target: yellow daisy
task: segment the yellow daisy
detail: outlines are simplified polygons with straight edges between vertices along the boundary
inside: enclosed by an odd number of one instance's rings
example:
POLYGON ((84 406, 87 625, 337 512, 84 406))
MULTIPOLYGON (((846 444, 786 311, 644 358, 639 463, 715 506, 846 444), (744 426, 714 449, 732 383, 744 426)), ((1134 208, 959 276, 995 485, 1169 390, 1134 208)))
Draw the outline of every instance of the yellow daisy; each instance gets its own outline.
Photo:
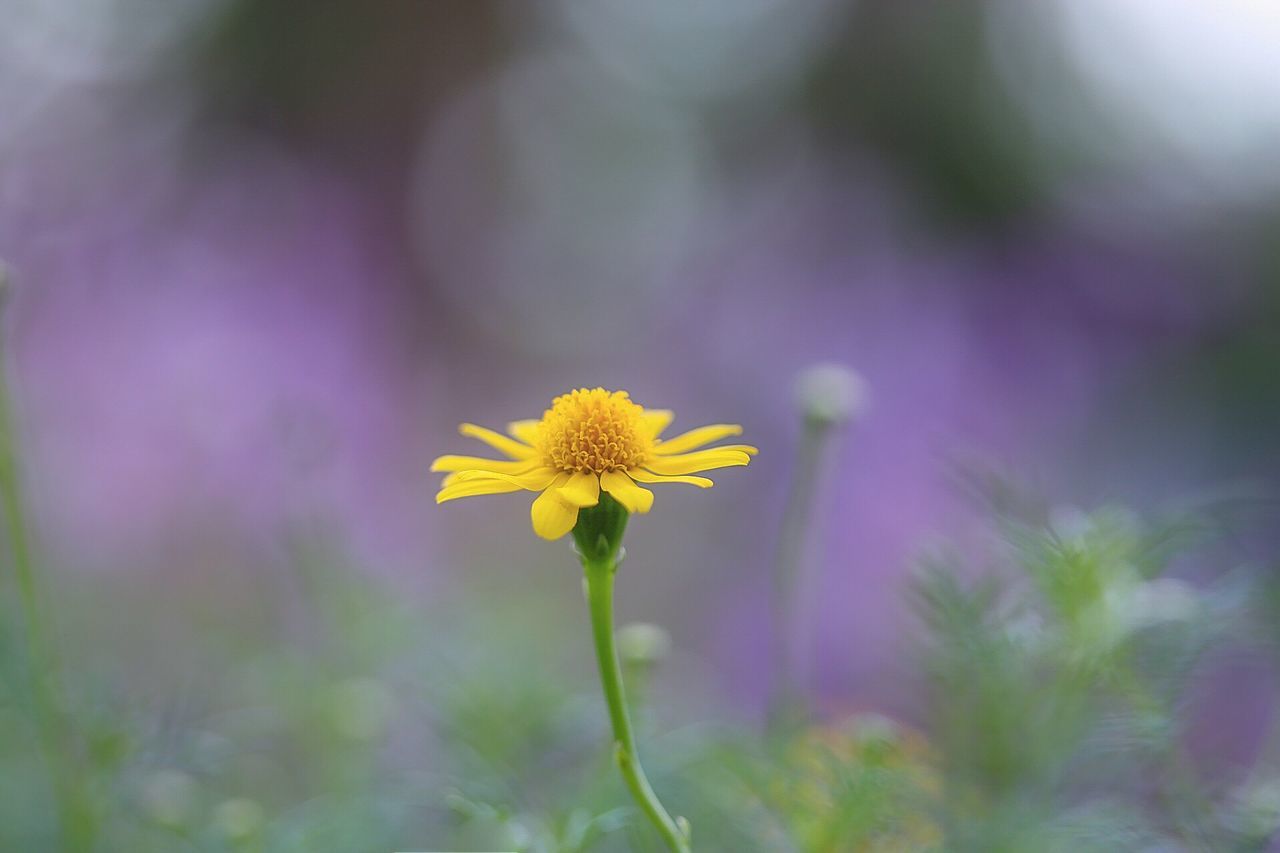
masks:
POLYGON ((435 460, 430 470, 448 473, 436 498, 438 503, 463 497, 523 490, 542 492, 533 503, 531 514, 534 531, 543 538, 557 540, 575 527, 580 509, 597 505, 602 489, 630 513, 648 513, 654 494, 637 483, 684 483, 706 488, 714 485, 709 478, 688 475, 712 469, 746 465, 758 449, 743 444, 696 450, 709 443, 742 433, 741 426, 729 424, 705 426, 663 441, 659 436, 674 418, 670 410, 645 409, 632 401, 626 391, 611 392, 600 388, 575 390, 556 398, 540 419, 509 423, 507 436, 466 422, 459 427, 462 434, 485 442, 508 457, 507 461, 449 454, 435 460))

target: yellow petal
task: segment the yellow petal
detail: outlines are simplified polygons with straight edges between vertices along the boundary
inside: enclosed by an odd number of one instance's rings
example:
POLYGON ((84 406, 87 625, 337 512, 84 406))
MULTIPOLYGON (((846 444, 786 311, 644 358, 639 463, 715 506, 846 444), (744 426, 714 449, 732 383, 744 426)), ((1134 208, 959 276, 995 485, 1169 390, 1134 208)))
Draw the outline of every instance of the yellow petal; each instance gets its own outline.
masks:
POLYGON ((751 459, 748 454, 740 450, 711 449, 688 454, 665 457, 656 457, 646 462, 643 467, 654 473, 664 475, 680 475, 726 467, 747 465, 751 459))
POLYGON ((478 439, 514 459, 527 459, 537 452, 532 447, 496 432, 474 424, 465 423, 460 425, 459 431, 462 435, 478 439))
POLYGON ((641 468, 632 468, 628 472, 632 479, 638 482, 655 484, 668 483, 680 483, 693 485, 703 488, 709 488, 714 485, 713 481, 705 477, 687 476, 663 476, 652 473, 641 468))
POLYGON ((531 509, 532 526, 536 534, 544 539, 557 540, 572 530, 576 523, 579 511, 577 507, 565 502, 558 493, 559 487, 568 481, 568 474, 562 474, 557 476, 552 485, 533 502, 531 509))
POLYGON ((708 448, 701 452, 730 451, 735 451, 744 453, 750 456, 756 456, 759 452, 757 447, 749 445, 740 445, 726 445, 712 448, 708 448))
POLYGON ((645 409, 641 417, 644 427, 652 438, 657 438, 666 427, 670 424, 674 417, 674 413, 670 410, 662 409, 645 409))
POLYGON ((538 426, 540 422, 535 419, 527 419, 509 423, 506 430, 513 436, 527 444, 532 445, 536 443, 538 436, 538 426))
POLYGON ((541 466, 540 460, 534 459, 524 459, 512 461, 496 460, 479 457, 454 455, 447 455, 437 458, 432 464, 430 470, 434 472, 456 472, 466 470, 474 470, 498 472, 509 474, 520 474, 529 472, 541 466))
POLYGON ((654 493, 637 485, 626 472, 616 470, 600 475, 600 486, 631 513, 646 513, 651 509, 654 493))
POLYGON ((703 427, 689 431, 669 440, 658 443, 654 448, 655 453, 663 455, 679 453, 683 453, 729 436, 741 435, 742 429, 741 425, 725 424, 717 424, 703 427))
POLYGON ((521 487, 503 480, 491 479, 480 479, 460 482, 456 482, 441 489, 436 496, 436 504, 459 498, 490 494, 494 494, 518 491, 521 487))
POLYGON ((454 478, 453 482, 473 482, 479 480, 498 480, 512 484, 520 488, 533 491, 540 491, 548 487, 556 478, 559 472, 550 468, 540 468, 525 474, 513 475, 497 472, 470 470, 459 472, 450 476, 454 478))
POLYGON ((565 484, 558 491, 560 498, 566 502, 578 507, 588 507, 598 504, 600 487, 599 478, 593 473, 573 473, 565 484))

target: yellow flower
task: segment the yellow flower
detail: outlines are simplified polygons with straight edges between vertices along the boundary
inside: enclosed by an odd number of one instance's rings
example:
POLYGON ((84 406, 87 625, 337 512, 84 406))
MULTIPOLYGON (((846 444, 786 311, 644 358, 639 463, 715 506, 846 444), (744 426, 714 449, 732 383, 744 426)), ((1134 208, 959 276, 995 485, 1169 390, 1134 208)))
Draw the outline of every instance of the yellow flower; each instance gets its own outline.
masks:
POLYGON ((507 456, 508 460, 448 455, 435 459, 431 471, 448 472, 436 499, 438 503, 462 497, 525 490, 541 492, 531 507, 533 528, 540 537, 557 540, 575 527, 580 509, 597 505, 602 489, 629 512, 648 513, 654 494, 636 483, 684 483, 706 488, 714 484, 707 478, 687 475, 717 468, 746 465, 758 449, 742 444, 694 450, 742 431, 739 425, 721 424, 702 427, 664 441, 659 437, 674 417, 670 410, 645 409, 632 401, 627 392, 583 388, 557 397, 541 419, 509 423, 507 436, 472 424, 461 424, 460 433, 485 442, 507 456))

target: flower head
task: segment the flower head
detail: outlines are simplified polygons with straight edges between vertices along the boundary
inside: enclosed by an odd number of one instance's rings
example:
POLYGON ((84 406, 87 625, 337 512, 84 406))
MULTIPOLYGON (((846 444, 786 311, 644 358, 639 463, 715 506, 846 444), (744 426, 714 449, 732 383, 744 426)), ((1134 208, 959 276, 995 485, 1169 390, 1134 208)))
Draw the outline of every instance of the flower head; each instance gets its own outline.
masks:
POLYGON ((747 464, 757 448, 741 444, 702 449, 704 445, 741 433, 741 426, 728 424, 705 426, 664 441, 659 437, 674 417, 669 410, 645 409, 631 400, 627 392, 582 388, 557 397, 541 419, 511 422, 507 436, 472 424, 462 424, 459 432, 487 443, 508 457, 504 460, 448 455, 436 459, 431 470, 448 473, 437 496, 437 503, 463 497, 523 490, 542 492, 531 507, 534 532, 547 539, 557 539, 571 531, 577 522, 579 510, 599 503, 602 490, 629 512, 646 513, 652 507, 653 493, 637 483, 684 483, 706 488, 714 484, 708 478, 690 475, 696 472, 747 464))
POLYGON ((823 363, 811 366, 798 376, 795 385, 796 400, 806 420, 815 426, 824 427, 839 425, 859 416, 866 408, 868 396, 866 383, 861 376, 850 368, 834 363, 823 363))

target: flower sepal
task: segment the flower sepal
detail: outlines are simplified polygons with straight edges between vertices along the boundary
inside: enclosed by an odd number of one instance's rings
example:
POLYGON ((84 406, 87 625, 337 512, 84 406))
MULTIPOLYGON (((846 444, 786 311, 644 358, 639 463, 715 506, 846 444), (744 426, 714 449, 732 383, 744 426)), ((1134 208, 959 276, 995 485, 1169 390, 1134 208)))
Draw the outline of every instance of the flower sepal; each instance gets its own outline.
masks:
POLYGON ((598 503, 594 506, 583 508, 579 511, 578 519, 572 531, 576 552, 584 565, 615 565, 621 562, 623 554, 622 541, 629 515, 624 507, 606 493, 601 493, 598 503))

